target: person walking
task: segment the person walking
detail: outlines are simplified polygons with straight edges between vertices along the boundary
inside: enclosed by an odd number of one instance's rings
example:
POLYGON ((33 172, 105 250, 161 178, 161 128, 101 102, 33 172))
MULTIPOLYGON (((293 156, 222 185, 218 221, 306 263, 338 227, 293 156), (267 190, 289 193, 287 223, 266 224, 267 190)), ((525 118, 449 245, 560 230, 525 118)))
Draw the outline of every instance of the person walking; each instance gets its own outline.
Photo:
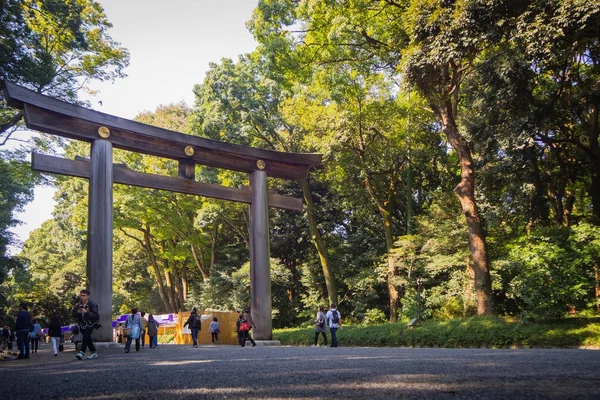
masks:
POLYGON ((31 315, 28 311, 27 303, 20 303, 20 309, 17 316, 15 328, 16 333, 17 337, 17 346, 19 350, 18 359, 26 359, 30 358, 29 353, 29 334, 32 329, 32 322, 31 315))
POLYGON ((250 333, 251 329, 256 327, 252 319, 251 314, 249 308, 245 308, 242 314, 242 321, 240 325, 240 329, 243 335, 240 343, 241 347, 245 347, 246 341, 248 340, 252 343, 252 347, 257 346, 250 333))
POLYGON ((242 314, 239 314, 238 318, 236 321, 236 330, 238 338, 238 343, 241 347, 242 343, 242 339, 244 339, 244 334, 240 329, 240 328, 242 321, 242 314))
POLYGON ((149 338, 149 342, 150 348, 154 348, 157 346, 157 342, 158 330, 159 325, 158 321, 154 319, 153 314, 149 314, 148 320, 147 323, 147 330, 149 338))
POLYGON ((129 353, 132 341, 135 340, 135 344, 136 352, 140 352, 140 337, 143 326, 141 320, 141 316, 137 314, 138 309, 134 307, 131 310, 131 314, 127 318, 125 322, 125 328, 130 329, 130 333, 127 339, 125 346, 125 353, 129 353))
POLYGON ((2 348, 3 350, 7 350, 8 348, 9 338, 11 333, 9 328, 6 324, 6 326, 4 326, 1 337, 2 343, 2 348))
POLYGON ((211 340, 212 344, 219 343, 219 340, 218 335, 220 332, 219 324, 218 319, 217 317, 213 317, 213 321, 211 323, 209 327, 209 330, 211 334, 211 340))
POLYGON ((86 289, 81 289, 79 296, 79 302, 74 307, 72 311, 72 316, 77 320, 79 331, 82 335, 82 342, 80 350, 76 355, 77 360, 82 360, 88 347, 91 353, 86 359, 93 359, 98 357, 91 335, 95 327, 99 327, 99 316, 97 304, 89 298, 90 292, 86 289))
POLYGON ((145 318, 145 313, 146 312, 142 311, 140 313, 142 325, 142 329, 140 334, 141 342, 141 347, 143 350, 145 343, 145 338, 147 331, 148 323, 146 319, 145 318))
POLYGON ((190 316, 183 326, 189 326, 193 342, 193 347, 196 348, 198 347, 197 342, 198 333, 201 331, 201 320, 200 315, 197 314, 197 309, 194 307, 191 312, 190 316))
POLYGON ((327 318, 329 322, 329 325, 331 337, 331 347, 338 347, 338 342, 336 333, 338 329, 342 329, 341 315, 334 304, 331 304, 330 309, 327 313, 327 318))
POLYGON ((51 320, 48 329, 48 334, 50 338, 52 345, 54 356, 58 356, 58 350, 62 335, 61 324, 57 316, 51 317, 51 320))
POLYGON ((314 343, 311 347, 318 347, 318 338, 320 333, 322 334, 324 341, 324 346, 327 346, 328 342, 326 332, 326 315, 324 311, 324 306, 319 306, 316 316, 315 324, 315 328, 314 343))
POLYGON ((41 330, 42 330, 41 326, 38 322, 37 320, 33 320, 33 329, 29 334, 29 336, 31 344, 30 352, 37 353, 38 348, 41 335, 41 330))

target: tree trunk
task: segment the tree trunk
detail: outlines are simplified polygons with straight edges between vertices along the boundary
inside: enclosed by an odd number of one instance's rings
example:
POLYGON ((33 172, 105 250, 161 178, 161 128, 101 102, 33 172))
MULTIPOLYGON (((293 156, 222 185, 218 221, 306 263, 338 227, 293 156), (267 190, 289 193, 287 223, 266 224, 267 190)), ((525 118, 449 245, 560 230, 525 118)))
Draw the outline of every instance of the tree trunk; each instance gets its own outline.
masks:
POLYGON ((338 305, 336 282, 333 267, 329 257, 328 251, 322 238, 317 226, 315 207, 312 198, 307 180, 301 180, 300 183, 306 205, 306 215, 308 220, 310 237, 319 255, 320 260, 327 289, 330 304, 338 305))
POLYGON ((593 216, 592 221, 595 225, 600 225, 600 146, 599 141, 600 135, 598 106, 593 104, 588 120, 588 126, 587 130, 588 134, 590 151, 592 158, 591 184, 589 190, 592 203, 592 212, 593 216))
POLYGON ((216 258, 216 252, 217 240, 219 228, 219 224, 215 220, 214 227, 211 237, 211 252, 209 268, 209 274, 213 269, 215 264, 216 258))
POLYGON ((194 262, 198 269, 201 273, 203 280, 208 280, 209 278, 209 274, 207 270, 205 265, 204 256, 201 249, 197 250, 195 245, 193 243, 191 244, 190 245, 191 251, 194 261, 194 262))
POLYGON ((461 180, 454 190, 461 204, 467 223, 470 250, 474 275, 474 284, 477 297, 477 315, 486 315, 494 313, 491 284, 491 278, 488 263, 487 247, 484 231, 475 198, 475 179, 471 151, 466 141, 458 131, 451 103, 447 102, 444 106, 433 107, 443 123, 443 131, 459 157, 461 169, 461 180))
POLYGON ((157 283, 159 291, 160 296, 166 311, 170 313, 174 312, 170 305, 163 280, 161 274, 160 268, 152 250, 150 233, 148 228, 147 230, 143 230, 144 236, 144 242, 143 244, 149 258, 155 274, 155 279, 157 283))
POLYGON ((595 289, 596 309, 599 314, 600 312, 600 278, 598 265, 595 265, 594 268, 595 285, 595 289))
POLYGON ((175 312, 177 311, 177 307, 175 299, 175 290, 172 284, 172 278, 169 271, 169 268, 164 268, 165 283, 168 291, 168 298, 171 309, 175 312))
POLYGON ((377 206, 382 218, 382 225, 386 243, 387 259, 388 268, 387 271, 387 282, 389 298, 390 315, 389 320, 393 323, 397 322, 400 297, 399 292, 396 286, 396 281, 397 273, 392 251, 394 244, 394 239, 392 225, 392 204, 391 200, 394 184, 394 178, 390 186, 390 191, 386 200, 380 199, 372 186, 368 171, 364 171, 366 172, 365 186, 369 194, 377 206))

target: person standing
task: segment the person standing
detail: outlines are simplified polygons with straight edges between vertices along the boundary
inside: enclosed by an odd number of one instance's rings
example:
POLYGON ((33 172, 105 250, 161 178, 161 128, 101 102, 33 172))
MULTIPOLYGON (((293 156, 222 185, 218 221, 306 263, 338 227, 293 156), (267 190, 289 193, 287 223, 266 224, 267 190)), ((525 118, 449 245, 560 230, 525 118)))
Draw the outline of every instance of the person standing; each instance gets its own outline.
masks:
POLYGON ((154 348, 157 346, 157 342, 158 330, 159 324, 157 320, 155 320, 152 314, 149 314, 148 320, 147 323, 147 330, 149 338, 150 343, 150 348, 154 348))
POLYGON ((9 339, 10 335, 10 330, 8 326, 4 326, 2 333, 1 340, 2 338, 2 344, 3 350, 7 350, 8 348, 9 339))
POLYGON ((209 327, 209 330, 211 334, 211 340, 212 344, 218 343, 219 341, 218 335, 220 332, 219 323, 217 317, 214 317, 209 327))
POLYGON ((90 291, 86 289, 81 289, 79 296, 80 301, 73 307, 72 316, 78 321, 79 330, 82 335, 82 342, 80 350, 76 355, 77 360, 82 360, 88 347, 91 353, 86 359, 93 359, 98 357, 95 347, 91 338, 91 335, 95 327, 99 327, 99 317, 97 304, 89 298, 90 291))
POLYGON ((136 353, 140 351, 140 337, 143 326, 141 320, 141 316, 137 314, 138 309, 134 307, 131 310, 131 314, 127 318, 125 324, 125 328, 130 328, 131 330, 126 342, 125 349, 125 353, 129 353, 132 341, 135 340, 136 353))
POLYGON ((58 356, 58 349, 62 335, 61 325, 58 318, 56 317, 52 317, 48 328, 48 334, 50 337, 54 354, 54 356, 58 356))
POLYGON ((201 330, 201 320, 200 315, 197 314, 197 309, 194 307, 191 312, 190 316, 183 326, 189 326, 193 342, 193 347, 197 349, 197 340, 198 334, 201 330))
POLYGON ((314 342, 313 347, 318 347, 318 338, 320 333, 322 334, 324 341, 324 346, 327 346, 328 342, 326 332, 326 315, 324 312, 324 307, 320 305, 318 311, 316 315, 315 325, 315 329, 314 342))
POLYGON ((140 313, 142 325, 142 329, 140 334, 141 338, 141 348, 144 348, 145 342, 145 338, 148 326, 148 323, 146 319, 145 318, 145 312, 143 311, 140 313))
POLYGON ((17 337, 17 345, 19 350, 18 359, 29 359, 29 334, 32 328, 32 322, 31 315, 28 311, 27 303, 20 303, 20 310, 17 316, 15 329, 17 337))
POLYGON ((330 309, 327 313, 327 318, 329 322, 329 325, 331 337, 331 343, 332 341, 331 347, 338 347, 337 335, 336 335, 338 328, 342 329, 341 315, 334 304, 331 304, 330 309))
POLYGON ((251 329, 256 327, 252 319, 251 314, 249 308, 244 308, 242 315, 242 321, 240 325, 240 329, 243 335, 241 341, 241 347, 245 347, 246 341, 248 340, 252 343, 252 347, 257 346, 250 333, 251 329))
POLYGON ((36 321, 38 320, 33 320, 33 329, 29 334, 29 336, 31 344, 31 352, 36 353, 37 353, 38 348, 41 335, 41 329, 42 331, 41 325, 36 321))

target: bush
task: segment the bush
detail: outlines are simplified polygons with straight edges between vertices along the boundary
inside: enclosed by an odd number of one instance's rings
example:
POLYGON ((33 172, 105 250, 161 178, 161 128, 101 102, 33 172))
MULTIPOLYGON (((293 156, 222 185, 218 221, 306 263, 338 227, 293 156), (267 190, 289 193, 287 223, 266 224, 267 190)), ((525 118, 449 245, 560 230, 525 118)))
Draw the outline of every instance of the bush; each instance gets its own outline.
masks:
MULTIPOLYGON (((588 318, 573 318, 524 324, 512 319, 497 317, 470 317, 439 322, 430 320, 422 322, 412 328, 403 323, 388 323, 366 326, 345 325, 343 329, 338 331, 338 339, 341 346, 392 347, 441 347, 454 348, 489 347, 494 348, 517 347, 600 347, 600 317, 588 318)), ((314 329, 310 328, 274 330, 274 339, 285 345, 310 346, 314 337, 314 329)))

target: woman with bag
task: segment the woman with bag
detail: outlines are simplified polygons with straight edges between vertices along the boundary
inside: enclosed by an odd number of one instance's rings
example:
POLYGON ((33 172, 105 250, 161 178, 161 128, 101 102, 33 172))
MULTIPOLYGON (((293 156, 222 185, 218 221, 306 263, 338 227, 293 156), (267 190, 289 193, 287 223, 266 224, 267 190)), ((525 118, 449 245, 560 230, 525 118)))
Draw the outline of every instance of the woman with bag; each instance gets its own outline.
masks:
POLYGON ((58 356, 58 351, 61 340, 62 333, 61 329, 61 325, 59 320, 56 316, 52 317, 48 329, 48 334, 50 337, 54 354, 54 356, 58 356))
POLYGON ((314 343, 311 347, 318 347, 318 338, 320 333, 322 334, 324 341, 324 346, 327 346, 328 342, 326 332, 326 315, 324 311, 324 307, 320 305, 317 314, 316 313, 315 328, 314 343))
POLYGON ((140 336, 142 329, 141 315, 137 315, 138 309, 134 307, 131 311, 126 320, 124 333, 127 337, 125 348, 125 353, 129 353, 131 345, 131 341, 135 339, 136 352, 140 352, 140 336))
POLYGON ((240 332, 242 332, 242 339, 240 343, 241 347, 245 347, 246 341, 248 340, 252 343, 252 347, 256 346, 255 342, 250 334, 250 330, 255 327, 250 313, 249 308, 245 308, 242 314, 242 321, 240 325, 240 332))

